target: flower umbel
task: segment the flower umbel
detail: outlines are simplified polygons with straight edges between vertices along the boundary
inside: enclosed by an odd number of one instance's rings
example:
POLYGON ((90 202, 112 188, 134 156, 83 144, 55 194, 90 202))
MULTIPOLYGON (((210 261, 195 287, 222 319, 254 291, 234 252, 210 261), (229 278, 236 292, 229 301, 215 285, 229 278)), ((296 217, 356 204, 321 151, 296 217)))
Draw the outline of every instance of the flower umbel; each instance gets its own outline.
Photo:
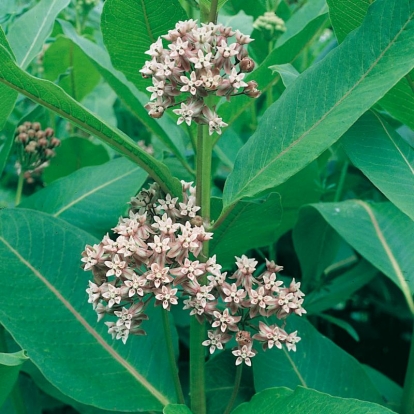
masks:
POLYGON ((244 79, 246 73, 251 72, 254 68, 254 61, 248 57, 246 45, 252 41, 250 37, 223 25, 210 23, 198 27, 195 20, 179 21, 174 28, 151 45, 147 53, 151 58, 140 71, 143 77, 152 79, 152 86, 146 87, 151 94, 151 101, 145 106, 151 117, 158 118, 162 116, 167 108, 180 105, 180 109, 174 109, 173 112, 179 116, 177 124, 185 123, 190 126, 192 122, 200 124, 208 124, 210 136, 215 132, 221 135, 221 128, 228 126, 215 111, 214 106, 209 107, 206 100, 208 96, 226 97, 229 101, 232 96, 243 94, 252 98, 256 98, 261 94, 257 89, 257 83, 253 81, 246 83, 244 79), (163 39, 171 43, 164 48, 163 39), (184 98, 177 102, 177 97, 184 98), (254 82, 254 88, 250 82, 254 82))

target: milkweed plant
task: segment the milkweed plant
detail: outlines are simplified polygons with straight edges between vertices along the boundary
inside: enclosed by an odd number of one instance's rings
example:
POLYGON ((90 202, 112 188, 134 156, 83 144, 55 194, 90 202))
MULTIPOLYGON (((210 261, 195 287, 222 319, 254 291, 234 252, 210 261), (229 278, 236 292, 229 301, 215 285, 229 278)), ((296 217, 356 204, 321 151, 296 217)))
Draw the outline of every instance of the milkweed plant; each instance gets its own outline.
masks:
POLYGON ((357 413, 412 413, 414 409, 414 349, 407 338, 414 313, 413 288, 413 195, 414 65, 414 3, 410 0, 364 0, 346 3, 338 0, 283 0, 248 2, 213 0, 55 0, 9 0, 0 16, 0 88, 3 101, 0 111, 0 279, 0 412, 21 413, 34 408, 58 414, 72 407, 73 412, 139 412, 237 414, 256 412, 357 413), (382 361, 398 335, 401 345, 393 372, 382 361), (349 341, 359 341, 362 350, 349 355, 349 341), (374 352, 364 345, 370 335, 378 338, 374 352), (42 401, 32 401, 33 389, 44 394, 42 401))

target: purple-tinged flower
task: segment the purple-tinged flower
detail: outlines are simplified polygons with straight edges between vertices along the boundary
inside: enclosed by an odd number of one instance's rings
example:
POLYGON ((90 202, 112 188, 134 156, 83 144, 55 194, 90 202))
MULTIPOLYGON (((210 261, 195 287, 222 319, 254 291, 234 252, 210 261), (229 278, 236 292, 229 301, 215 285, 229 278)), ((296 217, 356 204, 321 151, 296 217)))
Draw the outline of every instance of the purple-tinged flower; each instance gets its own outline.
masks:
POLYGON ((255 352, 252 351, 251 347, 247 346, 249 345, 245 345, 240 349, 239 349, 232 351, 233 355, 237 356, 238 357, 235 364, 238 365, 242 364, 244 362, 246 365, 251 366, 251 358, 255 356, 255 352))
POLYGON ((112 322, 105 322, 109 329, 108 328, 108 333, 112 335, 112 339, 118 339, 116 340, 122 339, 122 342, 125 344, 128 338, 129 333, 129 329, 124 326, 117 326, 116 323, 112 322))
POLYGON ((234 92, 237 92, 237 89, 243 87, 247 87, 248 85, 247 83, 243 81, 244 76, 245 78, 245 73, 240 73, 238 74, 235 68, 233 68, 230 75, 229 76, 229 80, 232 85, 234 89, 234 92))
POLYGON ((119 256, 118 254, 115 254, 111 261, 105 261, 105 266, 106 266, 110 269, 106 272, 106 276, 110 276, 115 275, 116 277, 120 277, 123 276, 128 278, 132 276, 132 270, 128 268, 128 264, 126 261, 122 261, 119 256))
POLYGON ((121 301, 121 295, 120 288, 115 287, 111 284, 107 284, 107 286, 108 290, 102 294, 102 296, 108 303, 108 307, 110 308, 115 304, 119 304, 121 301))
POLYGON ((208 333, 208 337, 209 339, 202 342, 203 347, 204 346, 209 346, 209 350, 210 354, 213 354, 216 349, 222 350, 223 348, 223 344, 228 342, 231 339, 231 335, 225 333, 221 333, 217 331, 213 331, 209 330, 208 333))
POLYGON ((212 57, 212 53, 210 53, 204 54, 202 50, 200 49, 199 48, 197 55, 197 57, 189 58, 189 61, 193 63, 195 68, 200 69, 207 69, 211 68, 213 64, 211 61, 212 57))
POLYGON ((222 118, 218 117, 217 113, 209 108, 208 107, 204 107, 202 112, 204 113, 202 114, 206 117, 209 128, 209 135, 213 135, 213 132, 217 132, 220 136, 221 134, 221 128, 228 126, 228 124, 222 121, 222 118))
POLYGON ((144 296, 144 292, 142 288, 146 286, 146 279, 145 277, 134 274, 131 280, 125 280, 124 283, 125 285, 128 289, 128 296, 131 297, 135 295, 142 296, 140 297, 144 296))
POLYGON ((224 298, 224 302, 226 302, 230 308, 233 314, 237 312, 238 308, 242 305, 242 300, 246 297, 247 293, 244 289, 237 289, 237 286, 234 282, 230 287, 230 285, 226 283, 222 285, 222 292, 223 292, 225 296, 224 298))
MULTIPOLYGON (((170 287, 166 286, 162 286, 161 290, 162 291, 155 295, 155 297, 158 302, 162 302, 162 305, 164 309, 170 310, 171 305, 177 305, 178 303, 178 298, 174 295, 177 293, 178 289, 173 289, 170 287)), ((160 303, 155 303, 158 304, 160 303)))
POLYGON ((193 70, 190 75, 190 79, 185 76, 181 76, 180 79, 183 84, 185 84, 181 87, 180 91, 185 92, 189 92, 193 95, 196 95, 197 91, 197 88, 201 86, 203 82, 201 79, 197 79, 197 75, 193 70))
POLYGON ((157 263, 153 263, 152 265, 151 263, 151 270, 144 275, 146 279, 153 282, 155 287, 158 288, 163 284, 169 284, 173 279, 168 273, 170 268, 166 267, 162 267, 158 264, 157 263))
POLYGON ((296 343, 298 343, 301 339, 301 338, 297 336, 297 331, 294 331, 288 335, 285 341, 286 346, 289 352, 290 351, 296 351, 296 343))
POLYGON ((282 343, 286 340, 287 336, 286 332, 282 329, 275 325, 268 326, 260 320, 259 325, 259 332, 252 337, 260 342, 263 342, 263 350, 270 349, 274 346, 282 350, 282 343))
POLYGON ((144 53, 147 54, 153 57, 153 58, 162 57, 164 51, 161 38, 159 37, 156 42, 151 45, 149 50, 144 53))
POLYGON ((212 328, 220 327, 221 331, 224 333, 227 329, 231 331, 238 331, 238 328, 236 324, 241 320, 241 316, 233 316, 229 314, 229 309, 226 308, 223 312, 222 315, 220 312, 216 311, 213 312, 213 317, 214 315, 215 320, 212 324, 212 328))
POLYGON ((155 78, 153 78, 153 86, 147 87, 146 90, 150 92, 152 92, 152 94, 150 98, 152 100, 157 99, 163 96, 165 92, 165 88, 166 86, 164 81, 160 79, 160 81, 155 78))

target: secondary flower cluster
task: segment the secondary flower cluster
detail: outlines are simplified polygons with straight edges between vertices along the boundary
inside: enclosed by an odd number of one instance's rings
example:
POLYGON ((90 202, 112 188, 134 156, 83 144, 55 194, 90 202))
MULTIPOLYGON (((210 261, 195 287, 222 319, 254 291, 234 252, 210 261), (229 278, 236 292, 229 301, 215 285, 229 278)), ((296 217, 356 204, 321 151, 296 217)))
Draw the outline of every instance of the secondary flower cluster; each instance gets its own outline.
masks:
POLYGON ((31 182, 32 174, 39 175, 48 164, 49 160, 56 155, 54 149, 60 145, 60 140, 54 136, 54 130, 51 128, 41 129, 41 124, 38 122, 25 122, 18 127, 15 134, 15 142, 17 145, 18 165, 17 163, 18 174, 23 171, 27 180, 31 182))
POLYGON ((260 94, 255 81, 245 82, 245 73, 250 72, 254 69, 254 61, 248 57, 246 45, 252 41, 250 37, 223 25, 211 23, 197 27, 197 20, 178 21, 174 30, 170 30, 167 35, 161 37, 170 42, 166 49, 161 38, 151 45, 149 50, 145 53, 151 56, 151 60, 147 61, 140 71, 144 77, 151 77, 153 85, 146 89, 152 93, 150 102, 145 106, 151 117, 157 118, 161 117, 167 108, 180 105, 180 109, 173 109, 174 114, 179 115, 178 124, 185 122, 190 126, 192 121, 201 124, 208 124, 210 136, 214 131, 221 135, 221 128, 228 125, 217 114, 214 107, 208 107, 204 99, 212 95, 221 97, 225 96, 228 100, 232 96, 243 94, 256 99, 260 94), (185 99, 177 102, 175 98, 180 95, 184 95, 185 99))
POLYGON ((182 300, 185 308, 200 321, 207 320, 212 326, 204 345, 209 346, 211 354, 234 336, 239 346, 233 352, 237 357, 236 364, 244 362, 250 366, 250 358, 255 355, 252 346, 254 339, 262 344, 264 349, 275 346, 281 349, 283 342, 289 350, 296 350, 296 344, 300 339, 295 332, 289 334, 281 327, 260 322, 255 326, 252 321, 259 316, 267 317, 273 315, 282 320, 293 313, 300 315, 307 312, 302 307, 304 294, 299 290, 300 284, 294 281, 286 288, 276 275, 283 268, 267 261, 266 271, 257 277, 252 276, 258 262, 245 256, 236 259, 237 271, 228 279, 213 255, 204 262, 196 260, 202 251, 203 243, 212 238, 212 233, 206 232, 202 218, 196 214, 200 209, 195 203, 195 188, 183 181, 183 201, 163 193, 155 183, 132 199, 128 218, 121 218, 113 230, 117 237, 114 241, 107 234, 100 243, 93 246, 86 246, 82 259, 84 270, 92 270, 93 278, 88 287, 89 300, 98 315, 98 321, 106 315, 115 316, 114 320, 106 323, 112 336, 125 342, 129 335, 141 335, 146 333, 139 325, 148 318, 144 311, 154 298, 157 305, 169 310, 182 300), (256 332, 252 337, 250 331, 256 332))
POLYGON ((271 11, 272 12, 265 12, 264 15, 258 17, 254 23, 253 26, 255 29, 266 32, 269 37, 272 37, 278 34, 284 33, 286 30, 286 28, 284 20, 277 16, 276 13, 271 11))

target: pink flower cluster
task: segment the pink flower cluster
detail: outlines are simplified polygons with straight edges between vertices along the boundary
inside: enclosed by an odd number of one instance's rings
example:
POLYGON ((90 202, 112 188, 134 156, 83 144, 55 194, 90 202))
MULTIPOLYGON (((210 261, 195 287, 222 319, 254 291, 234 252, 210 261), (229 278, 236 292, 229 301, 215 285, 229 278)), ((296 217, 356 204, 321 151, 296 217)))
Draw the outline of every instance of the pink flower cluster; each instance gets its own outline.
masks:
POLYGON ((260 94, 255 81, 244 82, 245 73, 250 72, 254 69, 254 62, 249 57, 245 46, 253 40, 239 31, 213 23, 205 24, 198 28, 196 20, 178 21, 174 30, 170 30, 167 35, 161 36, 171 43, 165 48, 161 38, 151 45, 146 54, 151 55, 151 60, 147 61, 140 71, 144 77, 152 78, 153 85, 147 88, 151 95, 151 101, 145 106, 151 117, 157 118, 161 117, 167 108, 180 105, 180 109, 174 109, 173 112, 179 116, 177 124, 185 122, 190 126, 192 121, 201 124, 208 124, 210 136, 214 131, 221 135, 221 128, 227 126, 214 110, 205 104, 205 98, 212 95, 221 97, 225 96, 228 100, 232 96, 243 94, 256 99, 260 94), (188 97, 176 103, 176 97, 183 94, 188 97))
POLYGON ((185 308, 201 322, 205 320, 213 327, 208 333, 208 339, 202 344, 209 347, 211 353, 220 348, 234 336, 239 346, 233 353, 237 357, 236 364, 244 362, 250 366, 250 359, 255 353, 252 347, 254 339, 262 344, 264 349, 275 347, 281 348, 284 343, 288 350, 296 350, 296 344, 300 339, 295 332, 289 334, 281 327, 260 322, 256 326, 253 320, 260 316, 267 317, 274 315, 282 321, 291 314, 301 315, 306 312, 302 306, 304 294, 300 290, 300 284, 293 280, 287 288, 276 276, 283 268, 267 260, 266 271, 254 278, 257 261, 243 256, 236 259, 237 270, 229 279, 216 260, 216 256, 196 260, 202 250, 203 243, 212 238, 212 233, 205 231, 202 218, 196 214, 200 209, 195 203, 195 188, 189 183, 183 182, 183 202, 162 192, 158 185, 154 184, 131 199, 129 217, 120 219, 113 231, 117 235, 115 240, 106 235, 100 243, 93 246, 87 245, 82 255, 83 269, 94 274, 88 288, 89 300, 98 315, 98 321, 106 315, 114 316, 113 320, 107 323, 109 334, 125 343, 129 335, 142 335, 141 323, 148 318, 144 312, 152 299, 166 310, 170 310, 182 300, 185 308), (256 333, 251 337, 251 331, 256 333))

